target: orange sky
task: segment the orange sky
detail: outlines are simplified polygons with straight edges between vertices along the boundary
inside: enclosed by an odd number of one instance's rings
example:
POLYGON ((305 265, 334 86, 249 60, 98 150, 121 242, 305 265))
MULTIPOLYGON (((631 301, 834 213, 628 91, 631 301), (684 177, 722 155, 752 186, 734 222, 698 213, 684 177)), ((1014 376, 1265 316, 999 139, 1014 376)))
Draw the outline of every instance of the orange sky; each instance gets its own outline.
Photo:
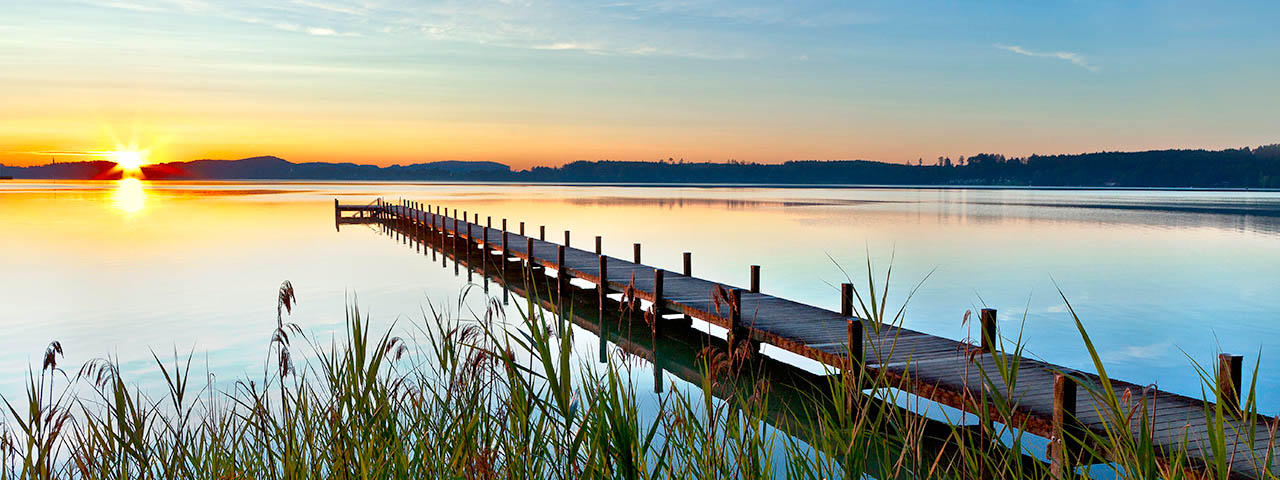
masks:
POLYGON ((483 2, 462 6, 433 2, 391 6, 338 0, 270 6, 239 0, 220 2, 149 0, 125 3, 90 0, 75 4, 18 3, 0 19, 0 64, 23 66, 0 70, 0 164, 27 165, 94 158, 76 153, 103 152, 131 145, 149 150, 151 162, 275 155, 289 160, 387 164, 453 160, 494 160, 517 168, 598 159, 780 162, 795 159, 865 159, 902 162, 993 152, 1014 156, 1095 151, 1256 146, 1280 140, 1280 102, 1271 80, 1280 75, 1276 62, 1259 62, 1278 44, 1275 29, 1258 29, 1246 42, 1230 32, 1249 30, 1273 11, 1202 11, 1200 6, 1080 4, 1014 8, 933 6, 808 6, 709 2, 677 5, 547 3, 537 7, 483 2))

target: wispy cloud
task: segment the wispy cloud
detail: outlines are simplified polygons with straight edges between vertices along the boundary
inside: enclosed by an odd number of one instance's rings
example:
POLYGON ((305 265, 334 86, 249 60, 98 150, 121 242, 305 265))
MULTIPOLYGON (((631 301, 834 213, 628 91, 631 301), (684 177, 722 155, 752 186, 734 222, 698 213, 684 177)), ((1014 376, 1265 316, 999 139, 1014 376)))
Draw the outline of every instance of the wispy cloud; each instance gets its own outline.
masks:
POLYGON ((1117 362, 1148 361, 1167 357, 1170 351, 1176 350, 1176 345, 1170 341, 1165 341, 1146 345, 1134 345, 1108 351, 1104 351, 1099 355, 1105 360, 1111 362, 1117 362))
POLYGON ((85 151, 63 150, 51 150, 47 151, 16 151, 4 152, 10 154, 15 154, 39 156, 50 157, 104 157, 112 153, 105 151, 85 151))
POLYGON ((595 52, 600 50, 600 48, 594 45, 574 42, 556 42, 556 43, 536 45, 532 47, 533 49, 544 50, 573 50, 591 52, 595 52))
POLYGON ((859 19, 845 18, 847 11, 811 12, 765 3, 759 6, 739 5, 729 0, 665 0, 656 4, 623 0, 608 4, 577 0, 554 0, 534 3, 524 0, 441 0, 426 2, 372 2, 365 0, 291 0, 264 3, 244 0, 76 0, 101 7, 159 14, 180 14, 222 18, 293 33, 324 37, 387 37, 420 35, 433 40, 535 50, 553 50, 598 55, 739 59, 768 50, 769 41, 742 31, 743 25, 808 28, 855 23, 859 19), (678 28, 654 27, 671 23, 672 18, 680 19, 678 28))
POLYGON ((1102 70, 1100 66, 1090 63, 1080 54, 1073 52, 1060 51, 1054 52, 1043 52, 1027 49, 1017 45, 1009 45, 998 43, 993 45, 999 49, 1009 51, 1021 55, 1034 57, 1053 58, 1067 61, 1075 65, 1096 73, 1102 70))

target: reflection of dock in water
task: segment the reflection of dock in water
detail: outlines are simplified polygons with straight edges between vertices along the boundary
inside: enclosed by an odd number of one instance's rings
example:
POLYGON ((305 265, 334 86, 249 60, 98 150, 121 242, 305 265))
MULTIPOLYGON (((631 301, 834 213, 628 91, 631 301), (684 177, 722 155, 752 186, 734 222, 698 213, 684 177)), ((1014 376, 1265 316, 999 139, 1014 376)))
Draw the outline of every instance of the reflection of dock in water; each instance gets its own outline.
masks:
MULTIPOLYGON (((546 241, 544 227, 526 237, 523 221, 515 232, 508 229, 504 218, 500 227, 438 207, 434 211, 411 201, 393 205, 379 201, 369 205, 340 205, 335 199, 335 223, 382 223, 389 233, 435 253, 434 245, 446 257, 481 271, 486 283, 492 277, 517 294, 525 295, 524 271, 557 270, 556 276, 536 275, 536 298, 560 298, 579 306, 596 304, 597 308, 573 308, 573 322, 601 336, 624 350, 654 363, 656 376, 666 371, 693 383, 701 383, 698 354, 706 347, 749 352, 749 362, 778 375, 779 385, 793 385, 797 396, 827 384, 825 380, 759 354, 763 342, 838 369, 854 365, 882 375, 893 384, 928 400, 973 413, 986 385, 1003 393, 1014 406, 1010 415, 989 411, 997 420, 1054 440, 1057 453, 1068 447, 1060 440, 1085 429, 1106 435, 1107 411, 1088 391, 1077 394, 1077 382, 1088 382, 1091 389, 1102 389, 1100 377, 1027 358, 1017 358, 1017 380, 1008 386, 997 372, 997 360, 1010 358, 994 348, 997 335, 994 309, 982 311, 982 344, 972 345, 888 325, 873 325, 852 315, 851 285, 843 285, 842 312, 838 313, 760 293, 758 268, 752 268, 751 288, 746 290, 692 276, 687 253, 682 274, 641 264, 639 244, 635 244, 632 261, 601 255, 598 236, 595 253, 571 247, 568 231, 562 245, 546 241), (658 315, 652 325, 613 318, 606 312, 619 309, 608 295, 624 293, 649 303, 658 315), (724 340, 688 328, 691 317, 728 331, 724 340), (588 282, 596 288, 585 290, 571 286, 570 279, 588 282), (630 334, 640 326, 647 341, 630 334)), ((1214 455, 1209 446, 1211 403, 1112 379, 1109 383, 1116 397, 1148 395, 1147 413, 1155 425, 1144 434, 1135 423, 1129 427, 1131 435, 1150 435, 1158 447, 1172 455, 1182 449, 1195 461, 1211 462, 1214 455)), ((1273 448, 1269 425, 1274 419, 1261 417, 1248 428, 1237 419, 1226 419, 1225 455, 1230 459, 1232 477, 1259 478, 1277 466, 1256 464, 1273 448)), ((1239 393, 1239 357, 1223 356, 1219 382, 1239 393)), ((805 421, 779 410, 777 422, 805 421)), ((1074 455, 1052 454, 1051 459, 1058 463, 1074 455)), ((562 303, 539 300, 546 309, 562 303)))

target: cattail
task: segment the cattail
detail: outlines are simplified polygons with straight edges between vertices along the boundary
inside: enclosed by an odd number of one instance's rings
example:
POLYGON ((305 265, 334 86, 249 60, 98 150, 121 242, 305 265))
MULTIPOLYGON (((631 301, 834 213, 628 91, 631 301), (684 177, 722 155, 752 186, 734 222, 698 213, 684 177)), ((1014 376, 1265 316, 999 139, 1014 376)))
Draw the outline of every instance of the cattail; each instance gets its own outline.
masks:
POLYGON ((63 350, 59 341, 53 340, 47 347, 44 356, 42 368, 42 371, 49 370, 57 370, 57 357, 63 356, 63 350))
POLYGON ((279 288, 277 314, 278 312, 278 323, 282 323, 282 317, 284 312, 291 314, 292 305, 297 303, 294 288, 289 280, 285 280, 279 288))

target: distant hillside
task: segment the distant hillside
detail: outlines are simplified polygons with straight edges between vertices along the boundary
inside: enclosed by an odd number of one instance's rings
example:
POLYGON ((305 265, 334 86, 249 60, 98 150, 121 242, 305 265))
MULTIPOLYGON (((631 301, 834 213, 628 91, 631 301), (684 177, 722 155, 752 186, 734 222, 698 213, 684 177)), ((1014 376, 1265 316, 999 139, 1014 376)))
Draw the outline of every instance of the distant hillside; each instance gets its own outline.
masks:
MULTIPOLYGON (((263 156, 236 160, 201 160, 156 164, 143 167, 143 174, 147 179, 163 180, 170 179, 237 180, 263 179, 268 180, 463 180, 510 173, 508 165, 492 162, 447 161, 383 167, 350 163, 295 163, 273 156, 263 156)), ((54 164, 28 167, 4 167, 5 174, 18 178, 49 179, 104 179, 119 178, 121 172, 113 171, 113 162, 98 161, 54 164)))
MULTIPOLYGON (((559 167, 539 167, 517 172, 500 163, 450 161, 381 167, 348 163, 294 163, 275 157, 257 157, 231 161, 203 160, 152 165, 143 169, 148 179, 183 179, 392 180, 481 181, 623 183, 694 183, 705 184, 750 183, 768 184, 957 185, 1106 187, 1280 188, 1280 144, 1259 147, 1221 150, 1166 150, 1139 152, 1113 152, 1009 158, 996 154, 982 154, 960 159, 940 158, 931 165, 911 165, 860 160, 820 161, 789 161, 781 164, 612 161, 575 161, 559 167)), ((81 162, 20 168, 4 167, 4 174, 20 178, 113 178, 111 162, 81 162)))

